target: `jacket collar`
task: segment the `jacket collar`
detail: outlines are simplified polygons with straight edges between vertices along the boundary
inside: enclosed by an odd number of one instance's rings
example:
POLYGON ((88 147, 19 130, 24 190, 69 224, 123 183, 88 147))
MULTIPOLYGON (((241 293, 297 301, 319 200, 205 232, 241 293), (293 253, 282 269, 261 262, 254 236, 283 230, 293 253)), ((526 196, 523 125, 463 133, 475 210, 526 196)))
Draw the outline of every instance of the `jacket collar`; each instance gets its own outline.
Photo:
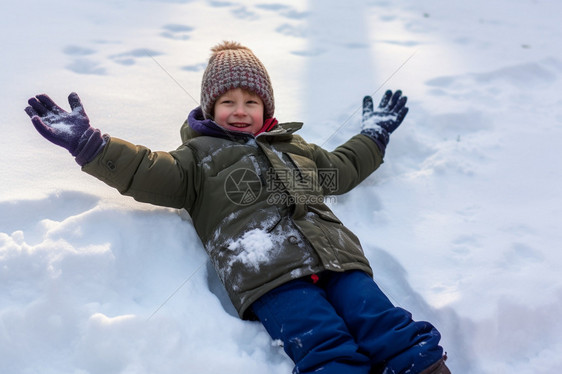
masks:
POLYGON ((209 136, 223 138, 233 140, 240 140, 265 136, 274 136, 291 134, 302 127, 302 123, 294 123, 278 124, 277 120, 273 118, 266 120, 263 128, 256 136, 242 132, 230 131, 220 127, 217 123, 210 119, 205 119, 201 107, 197 107, 190 112, 187 119, 182 126, 181 131, 182 143, 190 139, 200 136, 209 136))
POLYGON ((193 110, 190 113, 187 120, 189 127, 199 134, 205 136, 224 137, 231 132, 222 128, 212 120, 204 118, 204 116, 201 107, 198 107, 193 110))

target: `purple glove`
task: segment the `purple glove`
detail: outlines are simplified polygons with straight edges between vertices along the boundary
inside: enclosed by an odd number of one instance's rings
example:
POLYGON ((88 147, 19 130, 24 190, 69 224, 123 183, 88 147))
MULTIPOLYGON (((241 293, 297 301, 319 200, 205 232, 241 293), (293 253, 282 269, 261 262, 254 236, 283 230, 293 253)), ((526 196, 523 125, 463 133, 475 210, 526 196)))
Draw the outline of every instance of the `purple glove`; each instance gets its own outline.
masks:
POLYGON ((44 94, 41 94, 28 100, 29 106, 25 108, 25 112, 29 115, 34 126, 41 135, 51 142, 67 149, 75 158, 77 163, 81 166, 93 160, 98 153, 102 150, 106 143, 106 141, 99 130, 90 126, 89 119, 85 112, 79 97, 75 92, 69 95, 68 99, 72 112, 67 112, 54 103, 50 97, 44 94))
POLYGON ((400 125, 408 112, 408 108, 405 105, 408 97, 402 96, 402 92, 398 89, 394 94, 389 90, 385 92, 376 111, 374 109, 373 101, 371 96, 366 96, 363 101, 363 106, 362 129, 361 133, 369 136, 378 143, 385 147, 388 143, 390 134, 400 125))

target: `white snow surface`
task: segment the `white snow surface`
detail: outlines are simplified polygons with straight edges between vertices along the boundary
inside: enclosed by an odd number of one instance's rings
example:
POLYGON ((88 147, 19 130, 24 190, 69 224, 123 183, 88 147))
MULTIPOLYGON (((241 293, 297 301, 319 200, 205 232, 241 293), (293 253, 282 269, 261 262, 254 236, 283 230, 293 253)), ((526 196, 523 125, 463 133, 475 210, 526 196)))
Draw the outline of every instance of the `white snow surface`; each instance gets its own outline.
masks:
POLYGON ((223 40, 236 40, 252 48, 267 67, 275 88, 276 116, 280 121, 305 121, 301 136, 330 150, 360 130, 361 98, 372 93, 377 103, 386 89, 401 89, 408 97, 409 115, 391 137, 383 166, 359 186, 331 204, 338 217, 358 235, 373 266, 376 280, 394 303, 411 311, 416 319, 430 320, 440 329, 453 373, 497 373, 542 374, 557 372, 562 365, 562 236, 561 223, 562 65, 562 2, 541 0, 450 1, 298 0, 207 0, 62 0, 55 2, 25 0, 0 4, 0 91, 0 150, 0 372, 4 374, 221 373, 290 373, 293 364, 259 324, 238 319, 209 263, 189 219, 173 210, 139 204, 83 173, 67 151, 47 142, 35 130, 24 111, 28 97, 45 92, 68 111, 67 94, 76 90, 93 125, 107 133, 156 150, 173 150, 180 144, 179 127, 198 100, 200 80, 212 46, 223 40))

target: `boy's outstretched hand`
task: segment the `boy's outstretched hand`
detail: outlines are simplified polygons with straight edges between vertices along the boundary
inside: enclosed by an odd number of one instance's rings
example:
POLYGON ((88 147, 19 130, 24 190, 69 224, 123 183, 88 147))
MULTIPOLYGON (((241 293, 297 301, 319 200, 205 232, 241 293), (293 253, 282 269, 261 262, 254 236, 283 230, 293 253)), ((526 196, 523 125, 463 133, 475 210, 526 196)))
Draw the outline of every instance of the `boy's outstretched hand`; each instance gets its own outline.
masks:
POLYGON ((383 96, 378 107, 375 112, 372 96, 365 96, 363 100, 362 133, 369 136, 382 143, 383 147, 387 145, 389 140, 389 134, 393 132, 402 122, 408 112, 408 108, 406 107, 407 97, 402 96, 402 92, 398 89, 394 94, 388 89, 383 96))
POLYGON ((31 98, 28 101, 29 106, 25 108, 25 112, 29 115, 34 126, 41 135, 51 142, 65 148, 74 156, 79 164, 83 165, 92 159, 92 153, 97 154, 105 142, 99 130, 92 128, 78 95, 74 92, 69 95, 68 99, 72 112, 67 112, 60 107, 47 95, 41 94, 31 98))

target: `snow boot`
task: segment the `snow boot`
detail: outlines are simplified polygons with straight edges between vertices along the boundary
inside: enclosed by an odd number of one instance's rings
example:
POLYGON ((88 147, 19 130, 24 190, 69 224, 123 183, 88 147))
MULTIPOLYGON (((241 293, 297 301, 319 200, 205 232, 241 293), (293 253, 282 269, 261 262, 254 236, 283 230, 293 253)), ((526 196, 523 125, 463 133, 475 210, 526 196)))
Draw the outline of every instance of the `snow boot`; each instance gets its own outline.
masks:
POLYGON ((445 356, 429 367, 424 370, 419 374, 451 374, 450 370, 448 368, 445 364, 445 362, 447 358, 446 354, 445 356))

